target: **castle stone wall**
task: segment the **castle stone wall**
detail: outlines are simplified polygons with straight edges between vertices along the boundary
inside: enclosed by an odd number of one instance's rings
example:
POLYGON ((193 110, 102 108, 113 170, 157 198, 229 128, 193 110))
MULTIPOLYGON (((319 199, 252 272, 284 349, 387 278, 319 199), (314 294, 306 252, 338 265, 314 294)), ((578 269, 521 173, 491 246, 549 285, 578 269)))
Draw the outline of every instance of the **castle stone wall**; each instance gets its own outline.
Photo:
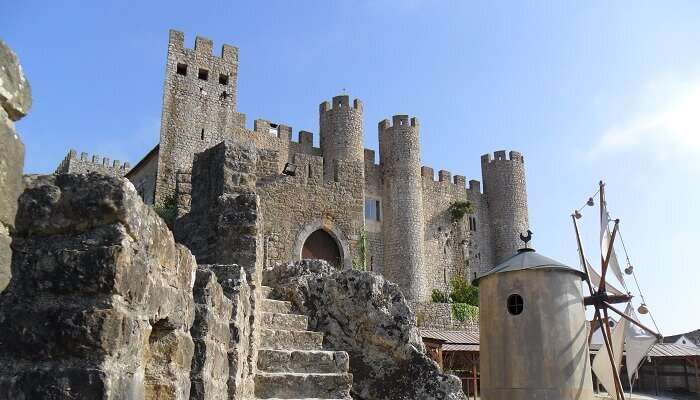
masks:
POLYGON ((447 330, 454 330, 475 332, 479 332, 479 322, 468 319, 460 321, 453 317, 452 304, 448 303, 423 303, 411 302, 410 306, 416 317, 417 327, 424 329, 447 330))
POLYGON ((423 238, 425 226, 420 170, 419 124, 416 118, 410 118, 406 115, 395 115, 392 122, 385 120, 379 123, 380 159, 384 171, 383 210, 384 256, 383 273, 386 278, 400 285, 408 299, 422 301, 429 299, 427 276, 428 271, 424 268, 423 245, 423 238))
MULTIPOLYGON (((319 105, 320 147, 314 147, 312 132, 300 131, 295 141, 292 126, 264 119, 254 119, 252 130, 245 128, 246 116, 237 112, 238 50, 225 44, 220 54, 212 55, 212 41, 196 37, 194 49, 184 48, 184 34, 172 30, 169 38, 160 144, 127 175, 147 203, 156 203, 175 193, 182 227, 188 214, 209 213, 220 215, 227 200, 234 209, 252 200, 229 195, 225 200, 195 188, 192 164, 196 154, 206 152, 224 141, 252 146, 258 155, 245 174, 258 182, 247 189, 257 191, 256 203, 266 219, 261 226, 265 263, 294 260, 299 257, 305 237, 315 229, 323 229, 335 239, 342 254, 344 266, 349 267, 357 256, 358 241, 364 234, 367 239, 367 268, 400 284, 409 299, 428 299, 433 289, 448 291, 453 276, 468 278, 489 268, 521 246, 518 235, 528 229, 524 167, 521 154, 500 152, 482 157, 483 195, 480 183, 446 171, 435 172, 427 166, 421 170, 418 122, 403 114, 379 124, 379 164, 374 151, 363 147, 363 103, 343 94, 319 105), (452 221, 448 209, 455 201, 470 201, 475 212, 459 221, 452 221), (377 215, 365 217, 364 211, 378 205, 377 215), (288 163, 296 176, 283 174, 288 163), (195 203, 201 200, 207 207, 196 209, 195 203)), ((218 220, 199 226, 190 226, 191 232, 209 231, 184 239, 197 255, 208 262, 227 262, 225 238, 216 233, 218 220)), ((64 163, 69 167, 83 161, 72 152, 64 163)), ((227 167, 220 171, 206 170, 206 174, 234 173, 227 167)))
POLYGON ((224 45, 219 55, 212 55, 212 40, 200 37, 196 37, 194 49, 184 48, 184 36, 182 32, 171 30, 169 40, 161 122, 158 173, 158 179, 156 183, 156 203, 173 194, 176 186, 176 173, 181 170, 190 171, 193 155, 223 141, 234 128, 245 126, 245 117, 236 111, 238 67, 238 49, 228 45, 224 45))
POLYGON ((325 182, 334 180, 334 161, 341 160, 359 165, 358 171, 363 174, 364 155, 363 134, 363 106, 361 100, 355 99, 351 105, 347 95, 333 97, 332 104, 324 102, 319 105, 320 146, 325 160, 324 169, 325 182))
POLYGON ((76 150, 71 149, 60 165, 56 169, 55 173, 73 173, 84 174, 94 172, 119 177, 124 176, 130 170, 130 166, 128 162, 121 163, 119 160, 111 160, 107 157, 101 157, 97 155, 89 155, 83 151, 79 157, 76 150))
POLYGON ((490 261, 489 244, 488 211, 484 197, 479 191, 478 182, 472 180, 470 187, 466 187, 465 178, 459 175, 450 180, 451 174, 446 171, 440 171, 438 181, 434 180, 432 168, 422 167, 423 211, 425 219, 424 244, 424 263, 428 279, 427 283, 430 291, 437 289, 449 293, 452 279, 459 276, 470 282, 474 273, 479 273, 490 261), (473 214, 466 215, 457 221, 453 221, 449 209, 451 205, 459 201, 469 202, 474 210, 473 214))
POLYGON ((159 146, 157 146, 147 154, 145 158, 138 163, 134 168, 129 170, 125 175, 134 185, 137 191, 145 203, 151 205, 155 204, 155 189, 158 169, 158 154, 159 146))
POLYGON ((481 156, 482 173, 484 180, 484 190, 489 206, 489 221, 492 232, 492 242, 493 266, 515 253, 524 244, 519 240, 519 235, 526 232, 529 226, 528 215, 527 196, 525 178, 524 158, 519 152, 511 151, 507 157, 505 151, 496 151, 493 158, 488 154, 481 156))
MULTIPOLYGON (((258 181, 258 192, 261 198, 262 212, 265 217, 265 231, 268 238, 266 245, 266 260, 268 264, 275 262, 300 259, 301 246, 311 232, 322 228, 335 239, 341 253, 343 267, 350 268, 355 255, 357 241, 364 227, 363 192, 364 183, 361 172, 356 163, 336 160, 333 174, 338 181, 324 182, 324 158, 302 154, 295 154, 293 161, 297 168, 296 176, 283 175, 279 173, 266 175, 258 181)), ((268 152, 266 156, 273 159, 278 156, 275 152, 268 152)))

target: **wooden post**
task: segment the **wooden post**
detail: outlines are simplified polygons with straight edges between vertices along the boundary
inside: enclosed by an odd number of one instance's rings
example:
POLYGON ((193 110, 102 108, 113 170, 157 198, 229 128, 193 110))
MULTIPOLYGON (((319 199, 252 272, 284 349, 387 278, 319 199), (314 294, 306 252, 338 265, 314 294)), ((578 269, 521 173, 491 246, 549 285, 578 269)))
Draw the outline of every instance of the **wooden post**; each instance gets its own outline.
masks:
POLYGON ((700 398, 700 373, 698 369, 700 366, 700 359, 696 358, 690 362, 692 363, 692 364, 694 368, 696 384, 696 393, 699 400, 700 398))
POLYGON ((684 376, 685 386, 687 391, 690 392, 690 389, 688 375, 688 369, 687 365, 688 363, 686 358, 683 358, 683 364, 684 376))
POLYGON ((658 397, 659 393, 659 388, 658 371, 658 367, 656 359, 653 359, 654 373, 655 389, 655 393, 658 397))
POLYGON ((474 395, 474 400, 478 399, 477 398, 478 388, 478 378, 477 371, 476 356, 472 356, 474 357, 474 361, 472 364, 473 385, 474 395))

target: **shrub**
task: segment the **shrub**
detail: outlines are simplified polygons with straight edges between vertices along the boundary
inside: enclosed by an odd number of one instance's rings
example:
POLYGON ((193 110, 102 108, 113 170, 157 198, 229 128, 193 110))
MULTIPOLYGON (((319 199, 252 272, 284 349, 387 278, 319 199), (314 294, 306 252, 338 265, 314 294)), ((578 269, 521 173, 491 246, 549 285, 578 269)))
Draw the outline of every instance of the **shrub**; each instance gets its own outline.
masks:
POLYGON ((456 201, 449 206, 448 211, 451 216, 452 222, 456 222, 460 220, 467 214, 473 214, 474 210, 472 204, 468 201, 456 201))
POLYGON ((479 317, 479 307, 473 305, 462 303, 452 303, 452 313, 454 318, 459 321, 462 322, 469 320, 474 322, 478 321, 479 317))
POLYGON ((435 303, 449 303, 450 298, 449 294, 438 289, 434 289, 432 292, 432 302, 435 303))
POLYGON ((177 216, 177 197, 173 194, 166 197, 157 205, 154 208, 156 212, 166 223, 171 229, 177 216))
POLYGON ((363 230, 360 235, 360 239, 358 242, 357 252, 358 256, 353 259, 352 263, 353 269, 363 271, 367 271, 367 264, 369 257, 369 253, 367 243, 367 233, 363 230))
POLYGON ((462 303, 478 307, 479 303, 479 293, 478 288, 472 285, 462 277, 455 277, 451 282, 452 290, 450 294, 450 300, 454 303, 462 303))

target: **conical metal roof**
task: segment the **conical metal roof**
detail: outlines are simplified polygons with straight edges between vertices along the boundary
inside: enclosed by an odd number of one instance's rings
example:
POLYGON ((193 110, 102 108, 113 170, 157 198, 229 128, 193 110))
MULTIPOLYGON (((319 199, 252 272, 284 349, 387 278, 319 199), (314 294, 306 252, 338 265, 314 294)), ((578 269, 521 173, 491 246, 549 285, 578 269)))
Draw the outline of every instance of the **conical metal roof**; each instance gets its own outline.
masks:
POLYGON ((563 270, 575 273, 585 279, 585 274, 579 270, 563 264, 557 261, 537 253, 534 249, 528 248, 522 248, 515 254, 490 270, 477 276, 471 283, 477 287, 479 280, 486 276, 502 273, 524 270, 546 269, 551 270, 563 270))

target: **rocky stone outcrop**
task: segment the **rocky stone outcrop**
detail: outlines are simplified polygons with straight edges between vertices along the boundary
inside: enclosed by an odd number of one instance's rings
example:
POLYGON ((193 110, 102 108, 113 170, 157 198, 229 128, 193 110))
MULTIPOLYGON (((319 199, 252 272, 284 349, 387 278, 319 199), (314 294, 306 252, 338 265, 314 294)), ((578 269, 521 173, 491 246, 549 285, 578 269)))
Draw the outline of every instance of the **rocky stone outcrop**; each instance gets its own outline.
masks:
POLYGON ((255 292, 248 282, 245 269, 237 265, 224 265, 217 264, 203 266, 215 273, 225 295, 232 302, 232 308, 229 320, 230 340, 228 348, 228 391, 230 399, 248 399, 253 397, 255 367, 257 360, 257 349, 259 322, 255 315, 255 292))
POLYGON ((192 175, 192 202, 190 211, 175 222, 174 230, 176 239, 187 246, 197 258, 200 263, 235 264, 243 267, 248 275, 248 282, 253 285, 260 282, 262 252, 261 237, 262 227, 259 199, 255 193, 257 150, 251 143, 243 144, 231 141, 225 141, 194 156, 192 175))
POLYGON ((15 130, 13 121, 17 121, 27 114, 31 105, 31 91, 15 53, 0 39, 0 293, 6 286, 10 279, 11 249, 11 240, 10 236, 14 227, 17 199, 22 190, 22 173, 24 158, 24 146, 15 130))
POLYGON ((264 271, 264 283, 274 288, 272 293, 275 298, 288 300, 303 314, 309 316, 309 328, 324 333, 324 347, 345 351, 350 354, 350 368, 354 378, 352 393, 353 398, 366 400, 433 399, 465 399, 459 379, 442 373, 437 365, 424 354, 422 343, 415 325, 412 313, 398 286, 373 273, 350 270, 336 270, 324 261, 312 260, 303 260, 297 263, 276 265, 264 271))
POLYGON ((0 398, 15 399, 188 399, 190 394, 189 374, 194 346, 189 332, 194 316, 192 289, 196 268, 195 260, 188 250, 174 242, 171 232, 151 208, 143 204, 135 189, 127 180, 95 174, 83 175, 28 176, 25 180, 26 188, 19 200, 13 246, 12 281, 0 298, 0 398))
POLYGON ((191 331, 195 347, 192 361, 190 399, 195 400, 224 400, 228 399, 229 364, 228 359, 228 353, 231 336, 229 325, 232 309, 231 301, 225 296, 214 272, 205 267, 199 267, 197 271, 193 293, 195 304, 195 318, 191 331))
POLYGON ((4 41, 0 40, 0 105, 14 122, 27 115, 32 103, 31 89, 16 55, 4 41))

